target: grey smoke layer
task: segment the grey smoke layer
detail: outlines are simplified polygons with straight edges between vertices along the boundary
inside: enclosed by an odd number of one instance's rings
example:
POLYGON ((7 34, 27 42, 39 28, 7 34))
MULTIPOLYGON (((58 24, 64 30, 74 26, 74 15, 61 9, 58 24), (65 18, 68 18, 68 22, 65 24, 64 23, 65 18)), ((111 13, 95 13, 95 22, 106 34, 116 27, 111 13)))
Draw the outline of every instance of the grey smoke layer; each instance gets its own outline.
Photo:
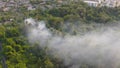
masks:
MULTIPOLYGON (((83 35, 65 35, 64 37, 55 35, 51 34, 53 33, 48 29, 47 29, 44 22, 42 20, 41 22, 37 22, 38 24, 37 26, 33 25, 32 27, 27 27, 29 28, 28 37, 29 41, 32 43, 39 42, 40 47, 45 47, 46 45, 49 49, 49 53, 52 55, 56 55, 63 60, 65 65, 71 65, 70 68, 80 68, 81 64, 86 64, 96 66, 96 68, 120 68, 120 31, 119 29, 120 27, 106 27, 102 26, 98 28, 95 28, 98 30, 95 30, 88 32, 83 35)), ((31 20, 31 22, 32 24, 36 22, 32 19, 26 19, 25 21, 31 20)))

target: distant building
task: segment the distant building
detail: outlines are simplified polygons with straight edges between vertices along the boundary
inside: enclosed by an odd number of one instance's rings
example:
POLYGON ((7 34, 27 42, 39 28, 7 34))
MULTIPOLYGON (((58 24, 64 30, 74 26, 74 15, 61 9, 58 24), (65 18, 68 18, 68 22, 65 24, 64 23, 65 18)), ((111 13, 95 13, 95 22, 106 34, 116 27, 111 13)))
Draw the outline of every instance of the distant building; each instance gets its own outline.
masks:
POLYGON ((27 7, 27 10, 35 10, 36 8, 34 6, 30 5, 27 7))
POLYGON ((83 1, 86 3, 90 6, 97 7, 99 4, 99 2, 95 1, 83 1))
POLYGON ((120 6, 120 0, 82 0, 90 6, 94 6, 95 7, 99 5, 100 6, 115 7, 116 7, 120 6))
POLYGON ((63 1, 61 0, 57 0, 58 3, 63 3, 63 1))
POLYGON ((120 0, 99 0, 99 1, 103 6, 112 7, 116 7, 120 6, 120 0))
POLYGON ((10 10, 10 7, 4 7, 2 10, 5 12, 10 10))
POLYGON ((0 2, 0 8, 5 7, 3 6, 7 3, 5 2, 0 2))

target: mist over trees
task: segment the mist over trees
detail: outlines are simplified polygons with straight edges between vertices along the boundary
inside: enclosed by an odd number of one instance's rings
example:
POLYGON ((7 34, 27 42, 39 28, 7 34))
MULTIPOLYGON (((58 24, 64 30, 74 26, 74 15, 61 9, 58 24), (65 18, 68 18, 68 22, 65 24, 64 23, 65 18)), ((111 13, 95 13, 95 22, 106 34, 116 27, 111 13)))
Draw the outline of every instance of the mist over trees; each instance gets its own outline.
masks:
MULTIPOLYGON (((0 8, 0 42, 2 45, 2 50, 0 50, 0 60, 2 60, 4 56, 5 60, 5 62, 7 66, 7 68, 70 68, 70 64, 69 66, 64 65, 63 61, 57 57, 56 58, 52 56, 47 53, 48 48, 41 48, 37 43, 33 44, 30 44, 26 36, 26 27, 24 23, 24 20, 28 18, 32 18, 38 21, 45 21, 47 27, 51 29, 52 32, 52 29, 59 32, 59 33, 64 34, 68 33, 69 34, 76 35, 77 31, 76 29, 72 31, 72 33, 68 30, 70 29, 62 30, 64 29, 63 26, 67 24, 71 24, 69 28, 72 29, 72 25, 76 25, 87 24, 86 27, 82 27, 83 31, 88 31, 94 27, 94 26, 90 24, 98 23, 103 24, 113 23, 119 21, 120 17, 120 7, 104 7, 106 6, 98 7, 88 6, 87 4, 81 1, 66 1, 62 3, 54 0, 55 1, 49 0, 50 1, 38 0, 29 0, 29 4, 28 2, 27 5, 23 3, 19 4, 19 2, 17 2, 15 3, 19 5, 17 7, 11 6, 9 10, 8 11, 4 11, 2 10, 6 7, 0 8), (27 10, 30 6, 31 10, 27 10)), ((82 66, 79 68, 96 68, 95 66, 87 64, 79 64, 82 66)), ((4 63, 0 62, 0 68, 4 68, 3 64, 4 63)), ((5 0, 4 0, 5 2, 7 1, 5 0)), ((8 7, 7 5, 6 8, 8 7)))

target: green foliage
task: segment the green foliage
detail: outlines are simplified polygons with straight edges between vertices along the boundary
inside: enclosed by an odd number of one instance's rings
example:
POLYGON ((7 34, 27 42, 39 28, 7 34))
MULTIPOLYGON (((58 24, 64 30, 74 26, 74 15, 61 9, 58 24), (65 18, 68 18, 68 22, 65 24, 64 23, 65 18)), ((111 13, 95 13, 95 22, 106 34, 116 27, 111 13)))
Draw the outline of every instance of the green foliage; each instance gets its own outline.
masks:
MULTIPOLYGON (((103 7, 91 7, 84 3, 80 1, 76 2, 73 2, 68 0, 68 2, 64 4, 62 4, 56 5, 59 4, 55 1, 47 1, 45 5, 40 5, 38 4, 42 2, 42 0, 30 0, 30 3, 34 6, 36 6, 36 10, 28 11, 26 6, 24 5, 19 6, 19 8, 17 9, 6 12, 1 12, 0 10, 0 42, 2 43, 3 49, 0 53, 0 59, 2 59, 2 57, 5 57, 8 68, 68 68, 62 63, 61 59, 57 59, 53 57, 52 57, 45 52, 47 52, 47 48, 42 48, 37 44, 30 45, 28 41, 26 35, 24 31, 24 24, 23 26, 24 19, 31 17, 37 20, 46 20, 47 27, 56 29, 54 30, 62 31, 62 26, 68 22, 72 22, 72 24, 75 24, 75 22, 79 22, 78 25, 79 25, 84 22, 85 23, 90 23, 94 22, 99 23, 105 23, 114 21, 118 21, 120 18, 120 7, 115 8, 103 7), (48 5, 53 7, 51 8, 46 8, 48 5), (43 9, 39 8, 42 7, 43 9), (13 19, 12 21, 10 20, 13 19)), ((83 65, 82 63, 81 68, 94 68, 94 67, 84 64, 83 65)), ((2 68, 2 63, 0 63, 0 68, 2 68)), ((76 34, 76 30, 74 30, 74 35, 76 34)), ((84 29, 82 30, 88 30, 86 29, 88 28, 84 29)))
POLYGON ((0 39, 1 37, 0 41, 3 41, 5 38, 5 27, 1 25, 0 26, 0 39))
POLYGON ((44 62, 45 64, 45 68, 54 68, 54 66, 52 62, 51 63, 50 59, 46 59, 44 62))
POLYGON ((67 15, 65 16, 64 17, 64 21, 70 21, 71 22, 83 20, 82 19, 79 15, 67 15))
POLYGON ((59 17, 56 17, 50 16, 48 20, 48 25, 47 23, 48 27, 51 27, 55 29, 60 30, 61 27, 63 23, 63 19, 59 17))

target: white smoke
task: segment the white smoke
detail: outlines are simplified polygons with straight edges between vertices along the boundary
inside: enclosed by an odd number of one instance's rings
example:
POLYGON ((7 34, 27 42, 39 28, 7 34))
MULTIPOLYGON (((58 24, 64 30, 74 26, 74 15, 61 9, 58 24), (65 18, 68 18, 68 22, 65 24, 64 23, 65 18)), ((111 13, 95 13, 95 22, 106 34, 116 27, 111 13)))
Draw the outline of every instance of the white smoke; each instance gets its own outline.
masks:
POLYGON ((98 28, 101 30, 93 31, 89 32, 83 35, 65 35, 64 37, 58 36, 54 36, 50 30, 46 28, 45 24, 42 20, 41 22, 37 22, 38 26, 36 27, 29 27, 31 28, 28 34, 28 38, 31 43, 33 43, 38 42, 41 48, 42 47, 47 46, 49 49, 49 53, 52 55, 56 55, 64 61, 64 64, 70 68, 80 68, 82 64, 87 64, 93 66, 97 66, 94 68, 120 68, 120 32, 119 27, 105 27, 104 29, 102 25, 101 27, 103 28, 98 28))

